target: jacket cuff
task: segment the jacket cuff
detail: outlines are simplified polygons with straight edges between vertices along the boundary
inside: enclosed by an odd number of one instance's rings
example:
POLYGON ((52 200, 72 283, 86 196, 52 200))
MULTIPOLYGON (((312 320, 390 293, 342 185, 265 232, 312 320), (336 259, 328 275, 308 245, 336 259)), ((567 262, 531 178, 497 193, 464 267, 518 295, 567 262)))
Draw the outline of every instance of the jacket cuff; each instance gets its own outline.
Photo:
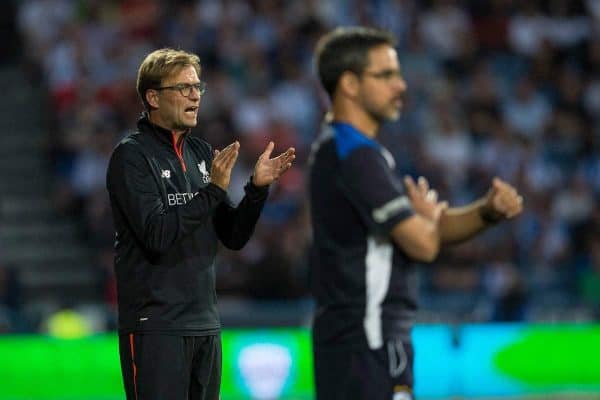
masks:
POLYGON ((225 191, 217 185, 213 183, 209 183, 206 187, 205 190, 206 190, 212 193, 220 201, 224 199, 225 199, 227 192, 225 191))
POLYGON ((244 188, 246 195, 250 200, 255 201, 262 201, 266 199, 268 195, 270 185, 266 185, 261 187, 254 185, 252 181, 253 177, 252 175, 244 188))

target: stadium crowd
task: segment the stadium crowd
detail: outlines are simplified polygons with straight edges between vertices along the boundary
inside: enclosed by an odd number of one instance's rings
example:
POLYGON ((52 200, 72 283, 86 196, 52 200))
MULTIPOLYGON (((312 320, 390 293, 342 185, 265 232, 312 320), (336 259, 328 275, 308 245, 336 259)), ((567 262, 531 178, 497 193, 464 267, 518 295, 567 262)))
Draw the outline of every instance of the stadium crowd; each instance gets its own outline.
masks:
MULTIPOLYGON (((202 99, 197 133, 218 149, 238 139, 242 148, 231 187, 240 189, 253 168, 252 162, 270 139, 281 149, 294 145, 298 156, 295 166, 273 189, 252 241, 240 252, 221 252, 218 270, 218 295, 249 299, 301 299, 309 297, 307 255, 309 236, 305 181, 307 155, 327 106, 318 87, 311 56, 317 37, 337 25, 371 25, 390 30, 399 38, 398 51, 409 90, 400 122, 386 126, 381 139, 396 157, 398 174, 424 175, 449 203, 457 206, 481 195, 495 174, 516 185, 526 198, 524 214, 512 223, 490 230, 484 237, 442 254, 434 266, 421 268, 423 309, 444 313, 445 318, 509 321, 543 318, 538 310, 579 306, 588 318, 599 317, 600 301, 600 36, 600 7, 598 1, 434 0, 329 0, 325 1, 227 0, 135 0, 109 1, 31 0, 19 2, 18 25, 24 40, 27 61, 45 82, 54 118, 49 131, 56 184, 53 199, 60 212, 77 213, 86 228, 88 245, 94 249, 107 303, 114 306, 116 300, 112 268, 114 234, 105 184, 105 172, 111 150, 118 140, 133 129, 143 107, 135 91, 136 66, 151 49, 167 46, 195 52, 200 56, 208 92, 202 99)), ((0 302, 10 292, 0 273, 0 302)))

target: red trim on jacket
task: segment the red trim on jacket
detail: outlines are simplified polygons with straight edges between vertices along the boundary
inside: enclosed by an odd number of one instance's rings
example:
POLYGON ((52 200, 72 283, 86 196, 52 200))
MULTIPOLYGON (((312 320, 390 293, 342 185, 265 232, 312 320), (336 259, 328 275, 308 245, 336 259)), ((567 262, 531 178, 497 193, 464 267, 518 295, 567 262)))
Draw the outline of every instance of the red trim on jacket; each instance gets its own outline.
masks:
POLYGON ((138 399, 137 382, 137 367, 135 361, 135 357, 134 334, 130 332, 129 336, 130 344, 130 348, 132 363, 133 375, 133 379, 135 396, 136 400, 138 399))
POLYGON ((179 143, 177 143, 177 136, 175 132, 171 132, 172 135, 173 147, 178 157, 182 167, 183 171, 186 172, 187 170, 183 157, 182 151, 183 149, 183 142, 184 142, 183 138, 180 138, 179 143))

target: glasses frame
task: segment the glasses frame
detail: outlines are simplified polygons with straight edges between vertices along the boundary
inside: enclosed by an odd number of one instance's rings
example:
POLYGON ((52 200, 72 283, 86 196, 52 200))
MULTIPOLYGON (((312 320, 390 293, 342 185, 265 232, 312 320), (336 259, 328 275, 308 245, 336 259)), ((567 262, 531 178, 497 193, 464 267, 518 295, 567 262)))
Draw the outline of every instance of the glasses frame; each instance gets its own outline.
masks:
POLYGON ((390 81, 394 79, 403 79, 402 73, 398 70, 386 69, 388 70, 384 70, 375 72, 376 71, 363 70, 360 75, 365 75, 373 77, 373 78, 386 81, 390 81))
POLYGON ((153 88, 155 90, 159 91, 168 89, 169 90, 177 90, 183 97, 188 98, 192 95, 192 89, 196 89, 196 90, 201 97, 206 91, 206 84, 203 80, 199 82, 194 84, 181 83, 169 86, 165 86, 153 88), (187 92, 187 95, 184 93, 187 92))

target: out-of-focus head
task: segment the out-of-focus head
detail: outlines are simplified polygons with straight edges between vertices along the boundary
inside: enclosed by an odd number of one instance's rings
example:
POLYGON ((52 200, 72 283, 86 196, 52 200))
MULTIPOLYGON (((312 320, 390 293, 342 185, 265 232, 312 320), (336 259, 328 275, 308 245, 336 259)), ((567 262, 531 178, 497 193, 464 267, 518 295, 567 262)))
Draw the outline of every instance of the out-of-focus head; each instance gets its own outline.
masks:
POLYGON ((332 99, 340 78, 344 72, 349 71, 359 75, 365 70, 369 62, 369 50, 384 45, 394 47, 397 43, 391 34, 378 29, 366 27, 340 27, 325 35, 319 40, 315 52, 315 60, 318 74, 321 84, 332 99))
POLYGON ((324 36, 319 43, 316 50, 316 59, 319 76, 322 84, 339 111, 354 114, 366 115, 368 120, 378 123, 388 120, 398 120, 402 106, 402 98, 407 86, 401 73, 397 52, 394 47, 395 41, 392 35, 383 31, 372 28, 360 27, 351 27, 337 29, 324 36))

